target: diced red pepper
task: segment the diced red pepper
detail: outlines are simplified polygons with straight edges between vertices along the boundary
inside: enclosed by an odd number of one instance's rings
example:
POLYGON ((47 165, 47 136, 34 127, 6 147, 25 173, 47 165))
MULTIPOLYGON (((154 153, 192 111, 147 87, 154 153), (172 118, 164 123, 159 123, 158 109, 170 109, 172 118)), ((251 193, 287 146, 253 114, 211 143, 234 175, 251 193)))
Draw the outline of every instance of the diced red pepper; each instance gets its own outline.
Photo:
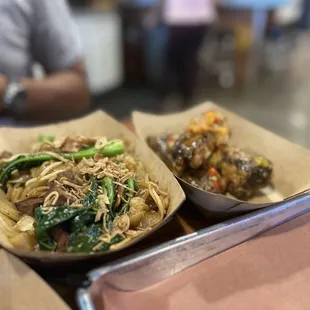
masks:
POLYGON ((216 169, 214 168, 209 168, 208 173, 209 175, 214 176, 218 176, 218 173, 216 169))
POLYGON ((219 181, 215 181, 212 185, 212 187, 216 190, 218 190, 220 187, 220 182, 219 181))

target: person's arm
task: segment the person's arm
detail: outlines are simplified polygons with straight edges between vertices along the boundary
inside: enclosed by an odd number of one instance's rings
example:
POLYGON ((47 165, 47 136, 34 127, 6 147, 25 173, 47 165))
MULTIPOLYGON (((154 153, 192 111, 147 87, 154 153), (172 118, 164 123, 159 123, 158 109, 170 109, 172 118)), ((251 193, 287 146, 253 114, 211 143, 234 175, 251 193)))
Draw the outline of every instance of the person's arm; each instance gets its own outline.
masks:
MULTIPOLYGON (((26 78, 21 81, 26 90, 27 98, 25 114, 21 117, 23 118, 48 121, 76 115, 87 109, 90 103, 86 72, 81 49, 81 45, 78 39, 74 23, 66 3, 64 0, 34 0, 34 11, 31 42, 31 50, 34 60, 42 65, 47 75, 44 79, 40 80, 26 78)), ((5 77, 0 77, 0 94, 4 93, 7 83, 5 77)))
POLYGON ((71 67, 60 72, 50 74, 44 80, 24 79, 22 83, 26 90, 27 94, 27 101, 25 117, 29 119, 51 120, 76 115, 88 109, 90 102, 86 75, 83 61, 81 60, 75 62, 71 67))

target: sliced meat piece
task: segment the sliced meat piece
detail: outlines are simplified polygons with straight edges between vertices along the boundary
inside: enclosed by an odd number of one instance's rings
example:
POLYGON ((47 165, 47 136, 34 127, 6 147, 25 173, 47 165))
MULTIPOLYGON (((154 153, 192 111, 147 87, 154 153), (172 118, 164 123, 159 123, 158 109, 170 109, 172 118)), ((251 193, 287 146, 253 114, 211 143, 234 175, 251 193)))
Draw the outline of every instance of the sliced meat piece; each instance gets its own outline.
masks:
POLYGON ((51 233, 53 237, 56 241, 57 242, 57 246, 56 251, 59 252, 65 252, 66 250, 67 245, 68 241, 68 232, 67 232, 60 226, 58 227, 54 227, 51 232, 51 233))
POLYGON ((2 151, 4 152, 0 153, 0 159, 6 159, 11 157, 14 155, 12 153, 7 151, 2 151))
POLYGON ((65 179, 71 183, 78 185, 82 185, 82 180, 72 171, 74 170, 67 170, 58 174, 57 179, 55 179, 61 183, 62 179, 65 179))
POLYGON ((38 197, 40 198, 31 198, 15 203, 15 206, 17 210, 24 214, 26 214, 33 217, 35 208, 41 206, 44 202, 44 198, 42 197, 38 197))

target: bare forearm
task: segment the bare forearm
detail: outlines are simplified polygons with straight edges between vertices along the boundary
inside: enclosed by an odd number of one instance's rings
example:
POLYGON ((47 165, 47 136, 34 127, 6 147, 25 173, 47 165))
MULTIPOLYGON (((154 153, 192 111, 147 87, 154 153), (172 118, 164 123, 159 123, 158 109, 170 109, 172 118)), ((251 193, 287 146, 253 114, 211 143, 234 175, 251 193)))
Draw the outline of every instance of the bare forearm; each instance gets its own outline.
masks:
POLYGON ((65 71, 67 72, 57 73, 49 76, 44 80, 25 79, 22 81, 27 93, 27 100, 25 118, 44 120, 51 120, 61 118, 79 113, 85 110, 89 107, 89 94, 86 80, 80 75, 73 71, 65 71))

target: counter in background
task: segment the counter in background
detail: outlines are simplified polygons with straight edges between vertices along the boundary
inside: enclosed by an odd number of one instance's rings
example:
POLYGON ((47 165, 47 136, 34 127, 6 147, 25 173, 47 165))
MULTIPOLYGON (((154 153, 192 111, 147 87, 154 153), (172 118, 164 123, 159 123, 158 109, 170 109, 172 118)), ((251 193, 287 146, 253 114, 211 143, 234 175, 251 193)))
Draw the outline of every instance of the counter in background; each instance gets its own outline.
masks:
POLYGON ((123 81, 123 69, 122 32, 121 19, 118 13, 113 11, 93 12, 84 10, 82 11, 75 11, 74 16, 79 29, 86 60, 86 65, 88 73, 91 92, 94 94, 103 93, 111 90, 121 85, 123 81))

